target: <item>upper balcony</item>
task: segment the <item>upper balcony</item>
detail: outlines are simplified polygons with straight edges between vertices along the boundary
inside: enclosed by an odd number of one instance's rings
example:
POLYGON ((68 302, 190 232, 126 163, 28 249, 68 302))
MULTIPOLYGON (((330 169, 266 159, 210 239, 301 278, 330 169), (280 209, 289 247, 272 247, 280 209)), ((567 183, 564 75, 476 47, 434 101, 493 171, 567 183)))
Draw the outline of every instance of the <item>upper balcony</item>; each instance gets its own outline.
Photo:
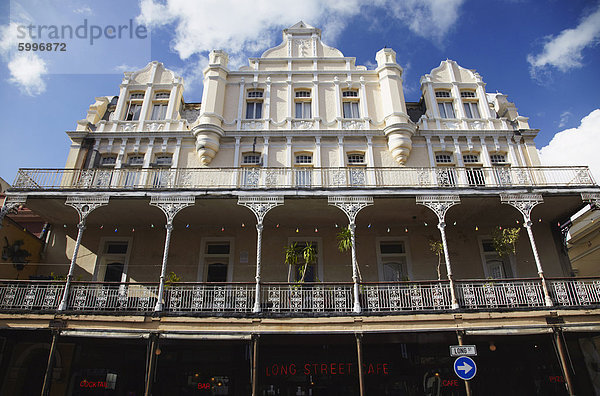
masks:
POLYGON ((443 189, 520 188, 579 188, 594 187, 596 183, 587 167, 439 167, 434 168, 380 167, 355 167, 323 168, 307 167, 285 168, 249 167, 233 168, 128 168, 62 169, 20 169, 13 184, 13 190, 22 191, 61 190, 116 190, 235 189, 251 190, 264 189, 332 189, 349 188, 370 189, 393 188, 424 189, 439 188, 443 189))

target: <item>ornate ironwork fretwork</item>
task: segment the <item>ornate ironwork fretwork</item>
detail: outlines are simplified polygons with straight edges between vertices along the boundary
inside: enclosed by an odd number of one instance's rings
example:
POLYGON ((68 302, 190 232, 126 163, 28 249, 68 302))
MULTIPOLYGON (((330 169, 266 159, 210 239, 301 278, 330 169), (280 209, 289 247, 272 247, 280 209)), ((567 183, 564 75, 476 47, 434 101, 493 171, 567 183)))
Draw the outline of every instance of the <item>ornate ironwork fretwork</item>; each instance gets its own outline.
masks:
POLYGON ((268 211, 269 211, 275 207, 284 204, 284 200, 283 196, 245 196, 238 198, 238 205, 244 206, 250 209, 255 215, 257 219, 258 224, 262 224, 264 218, 268 211))
POLYGON ((582 200, 585 202, 592 204, 597 208, 600 208, 600 193, 581 193, 582 200))
POLYGON ((445 216, 447 212, 451 207, 460 203, 460 197, 457 195, 437 195, 433 196, 416 196, 416 203, 425 206, 429 208, 436 214, 438 218, 440 223, 444 223, 445 216))
POLYGON ((343 211, 347 216, 351 224, 354 224, 357 215, 359 211, 368 206, 373 205, 373 197, 369 196, 358 196, 354 197, 348 196, 329 196, 328 199, 328 204, 337 207, 343 211))
POLYGON ((65 204, 72 207, 77 210, 79 217, 80 223, 85 221, 88 215, 94 210, 100 207, 108 204, 109 200, 109 196, 98 196, 94 197, 68 197, 65 204))
POLYGON ((14 196, 7 196, 7 197, 0 211, 0 228, 2 227, 2 223, 5 216, 12 210, 20 206, 25 204, 27 196, 23 195, 16 195, 14 196))
POLYGON ((151 199, 150 205, 155 206, 159 208, 163 211, 166 216, 167 220, 167 225, 172 224, 174 218, 178 212, 185 208, 189 206, 194 205, 195 201, 195 197, 191 196, 174 196, 171 195, 167 196, 152 196, 151 199))
POLYGON ((526 223, 531 221, 531 212, 534 207, 539 204, 544 202, 541 194, 500 194, 502 203, 511 205, 520 211, 524 217, 526 223))

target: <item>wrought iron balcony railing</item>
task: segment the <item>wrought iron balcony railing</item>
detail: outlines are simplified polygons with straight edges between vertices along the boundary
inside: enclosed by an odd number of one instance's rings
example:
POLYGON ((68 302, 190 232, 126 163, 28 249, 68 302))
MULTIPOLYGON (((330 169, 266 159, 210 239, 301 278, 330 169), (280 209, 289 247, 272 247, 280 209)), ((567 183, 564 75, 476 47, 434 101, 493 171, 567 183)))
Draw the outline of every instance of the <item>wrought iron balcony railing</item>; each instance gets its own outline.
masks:
MULTIPOLYGON (((353 314, 353 292, 352 283, 341 282, 329 283, 262 283, 260 291, 260 310, 264 315, 285 314, 300 316, 307 314, 353 314)), ((366 282, 360 284, 360 299, 362 311, 366 313, 431 312, 442 312, 452 310, 449 281, 409 281, 405 282, 366 282)), ((219 314, 227 312, 243 315, 250 313, 254 309, 255 283, 207 283, 187 282, 167 285, 164 298, 164 311, 168 313, 194 313, 219 314)), ((67 312, 136 312, 141 314, 153 312, 158 298, 158 283, 81 282, 73 282, 68 299, 67 312)), ((545 307, 542 285, 539 278, 520 279, 460 280, 455 282, 460 310, 484 310, 545 307)), ((64 281, 31 281, 5 280, 0 282, 0 312, 55 312, 58 308, 64 287, 64 281)), ((559 278, 547 279, 554 306, 581 308, 600 305, 600 277, 594 278, 559 278)))
POLYGON ((129 168, 110 168, 78 169, 20 169, 13 184, 13 189, 24 190, 63 189, 74 190, 107 189, 253 189, 300 188, 304 189, 321 188, 384 188, 388 187, 413 188, 457 188, 547 186, 562 187, 596 185, 587 167, 492 167, 486 168, 464 167, 409 168, 403 167, 377 168, 358 167, 324 168, 301 167, 295 168, 276 168, 254 167, 232 168, 129 168))

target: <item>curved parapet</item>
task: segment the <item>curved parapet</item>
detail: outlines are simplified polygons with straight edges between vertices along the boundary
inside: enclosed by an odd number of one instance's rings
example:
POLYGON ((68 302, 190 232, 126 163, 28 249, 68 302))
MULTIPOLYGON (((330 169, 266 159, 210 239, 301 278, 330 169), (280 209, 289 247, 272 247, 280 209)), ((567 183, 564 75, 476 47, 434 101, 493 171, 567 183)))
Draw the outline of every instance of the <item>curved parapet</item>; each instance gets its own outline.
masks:
POLYGON ((388 148, 395 160, 402 165, 406 162, 410 154, 412 147, 412 137, 416 130, 415 124, 404 122, 389 124, 384 128, 384 133, 387 139, 388 148))
POLYGON ((196 148, 199 159, 202 165, 208 165, 219 150, 221 137, 223 137, 223 129, 211 124, 201 124, 193 128, 192 132, 196 140, 196 148))

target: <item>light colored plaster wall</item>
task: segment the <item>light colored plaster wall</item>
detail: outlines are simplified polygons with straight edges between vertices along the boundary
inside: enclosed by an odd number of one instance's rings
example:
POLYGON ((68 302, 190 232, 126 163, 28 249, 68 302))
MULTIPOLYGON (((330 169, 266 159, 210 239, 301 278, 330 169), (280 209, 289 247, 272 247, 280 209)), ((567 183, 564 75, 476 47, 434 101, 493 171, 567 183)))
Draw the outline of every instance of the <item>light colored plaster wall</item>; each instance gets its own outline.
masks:
POLYGON ((338 147, 336 146, 334 147, 328 144, 326 147, 323 147, 323 151, 322 158, 326 159, 327 163, 325 166, 325 164, 322 166, 333 167, 338 167, 342 165, 339 162, 339 154, 338 147))
POLYGON ((373 122, 378 123, 383 120, 383 111, 381 101, 381 92, 378 84, 367 84, 365 85, 368 112, 367 117, 371 118, 373 122))
POLYGON ((435 69, 435 71, 432 71, 431 76, 432 81, 435 82, 448 82, 450 81, 450 77, 449 72, 445 66, 440 69, 435 69))
POLYGON ((234 158, 235 150, 233 147, 224 147, 222 145, 215 157, 211 162, 210 167, 216 168, 221 167, 232 167, 234 162, 234 158))
POLYGON ((532 164, 528 164, 528 166, 541 166, 541 162, 540 160, 538 151, 534 143, 532 138, 531 140, 527 141, 526 142, 526 146, 523 148, 527 150, 522 150, 525 152, 526 160, 530 160, 532 164))
POLYGON ((152 67, 148 67, 148 69, 135 75, 135 76, 132 82, 136 84, 145 84, 149 82, 151 82, 152 71, 152 67))
MULTIPOLYGON (((239 84, 234 83, 230 83, 225 86, 224 100, 225 101, 223 117, 226 122, 231 122, 237 118, 238 114, 238 109, 240 88, 239 84)), ((242 110, 242 119, 245 116, 243 108, 242 110)))
POLYGON ((261 61, 259 65, 259 70, 264 71, 279 71, 287 69, 287 62, 285 61, 272 61, 264 62, 266 61, 261 61))
POLYGON ((476 81, 472 73, 468 69, 460 68, 460 66, 457 74, 456 69, 458 68, 455 68, 455 74, 459 80, 459 81, 464 82, 476 82, 476 81))
POLYGON ((198 167, 199 163, 197 153, 194 147, 186 146, 181 148, 179 156, 179 163, 176 165, 179 167, 189 168, 198 167))
POLYGON ((81 160, 80 159, 80 152, 82 151, 79 145, 72 144, 69 151, 66 162, 65 168, 70 169, 76 168, 80 167, 81 160))
MULTIPOLYGON (((375 166, 388 167, 397 167, 398 163, 394 160, 389 151, 387 147, 374 146, 375 166)), ((412 151, 411 154, 412 157, 412 151)), ((410 156, 409 159, 410 161, 410 156)))
POLYGON ((287 116, 287 84, 272 84, 271 93, 271 101, 270 106, 271 118, 277 123, 282 122, 287 116))
MULTIPOLYGON (((330 123, 336 120, 335 119, 337 114, 336 101, 336 85, 332 84, 321 85, 322 92, 323 94, 320 99, 320 104, 322 109, 320 116, 326 123, 330 123)), ((334 126, 335 129, 338 126, 334 126)))
MULTIPOLYGON (((429 159, 429 155, 426 147, 421 147, 413 145, 410 155, 406 163, 406 167, 429 167, 430 165, 429 159)), ((387 155, 391 158, 390 154, 387 155)), ((386 152, 389 153, 389 151, 386 152)))
POLYGON ((313 65, 312 61, 306 62, 298 61, 294 61, 292 67, 293 70, 304 71, 309 71, 313 70, 313 65))
POLYGON ((284 167, 286 163, 286 148, 282 141, 277 143, 270 144, 269 153, 269 165, 267 166, 274 167, 284 167))

